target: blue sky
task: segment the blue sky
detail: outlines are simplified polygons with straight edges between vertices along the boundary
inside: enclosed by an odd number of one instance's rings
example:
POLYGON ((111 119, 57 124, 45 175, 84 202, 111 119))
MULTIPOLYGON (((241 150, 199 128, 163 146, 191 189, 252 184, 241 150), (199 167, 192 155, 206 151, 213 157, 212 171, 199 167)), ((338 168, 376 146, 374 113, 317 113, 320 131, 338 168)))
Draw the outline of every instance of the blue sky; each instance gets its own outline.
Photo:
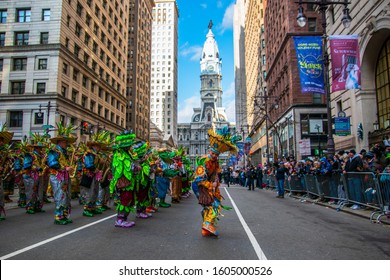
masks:
POLYGON ((191 117, 193 113, 193 108, 200 107, 200 65, 199 63, 208 28, 209 21, 213 20, 213 32, 219 48, 220 55, 222 59, 222 73, 223 105, 226 109, 229 122, 235 122, 234 70, 233 45, 233 10, 234 0, 177 0, 177 4, 179 9, 179 34, 178 45, 179 49, 178 60, 179 67, 178 74, 178 123, 187 123, 191 121, 191 117))

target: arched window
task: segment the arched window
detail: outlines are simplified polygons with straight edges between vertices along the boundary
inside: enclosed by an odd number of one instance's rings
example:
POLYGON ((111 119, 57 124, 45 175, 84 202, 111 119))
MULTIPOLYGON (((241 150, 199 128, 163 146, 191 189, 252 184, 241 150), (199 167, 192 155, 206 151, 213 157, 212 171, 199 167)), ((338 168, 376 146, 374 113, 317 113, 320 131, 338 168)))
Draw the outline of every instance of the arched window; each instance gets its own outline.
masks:
POLYGON ((209 112, 207 115, 207 121, 210 122, 211 120, 211 115, 209 112))
POLYGON ((209 81, 209 87, 212 88, 213 86, 213 81, 211 78, 209 81))
POLYGON ((376 66, 376 88, 377 104, 378 108, 377 109, 380 127, 381 128, 385 128, 390 124, 386 121, 390 118, 390 94, 389 90, 390 86, 390 37, 383 46, 377 61, 376 66))

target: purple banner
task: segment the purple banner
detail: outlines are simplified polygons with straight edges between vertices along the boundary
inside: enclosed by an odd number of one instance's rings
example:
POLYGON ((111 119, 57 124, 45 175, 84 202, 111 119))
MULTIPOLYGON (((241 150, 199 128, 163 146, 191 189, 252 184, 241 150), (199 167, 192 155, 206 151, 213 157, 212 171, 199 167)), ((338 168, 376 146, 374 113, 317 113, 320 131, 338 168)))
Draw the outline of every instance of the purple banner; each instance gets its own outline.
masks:
POLYGON ((350 35, 346 36, 329 36, 331 56, 332 66, 332 92, 348 89, 359 89, 361 85, 360 59, 359 50, 358 39, 358 35, 350 35))

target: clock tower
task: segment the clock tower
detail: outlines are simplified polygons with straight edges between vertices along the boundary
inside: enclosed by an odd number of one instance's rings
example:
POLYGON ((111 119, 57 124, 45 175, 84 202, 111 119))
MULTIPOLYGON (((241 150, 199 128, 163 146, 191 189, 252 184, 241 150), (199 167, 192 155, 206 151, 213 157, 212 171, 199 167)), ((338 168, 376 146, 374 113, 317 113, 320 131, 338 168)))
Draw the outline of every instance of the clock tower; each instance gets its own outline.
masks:
MULTIPOLYGON (((208 129, 217 129, 228 128, 233 135, 235 132, 235 124, 228 122, 225 108, 222 107, 222 62, 215 37, 212 31, 212 22, 210 21, 208 31, 200 60, 200 79, 201 83, 200 88, 201 106, 198 108, 193 108, 194 111, 191 119, 191 123, 187 124, 178 124, 178 145, 188 148, 190 158, 195 168, 196 158, 208 153, 209 144, 208 129)), ((229 154, 224 154, 219 157, 225 167, 229 162, 229 154)))
POLYGON ((218 120, 218 112, 215 108, 222 107, 222 88, 221 84, 222 78, 222 60, 220 57, 217 43, 214 35, 212 31, 212 22, 210 21, 208 34, 207 34, 203 49, 202 56, 200 60, 201 73, 200 77, 201 81, 201 87, 200 91, 201 97, 201 106, 202 112, 201 117, 201 121, 208 120, 208 116, 206 113, 208 107, 213 109, 212 119, 218 120))

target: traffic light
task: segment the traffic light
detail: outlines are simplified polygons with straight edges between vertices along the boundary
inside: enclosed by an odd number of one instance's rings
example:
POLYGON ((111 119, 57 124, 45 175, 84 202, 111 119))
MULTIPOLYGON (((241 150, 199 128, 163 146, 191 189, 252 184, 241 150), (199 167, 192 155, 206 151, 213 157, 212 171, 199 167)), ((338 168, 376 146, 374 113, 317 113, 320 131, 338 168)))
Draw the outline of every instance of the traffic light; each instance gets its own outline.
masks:
POLYGON ((89 126, 88 122, 84 121, 82 121, 81 124, 81 135, 85 134, 89 134, 89 126))

